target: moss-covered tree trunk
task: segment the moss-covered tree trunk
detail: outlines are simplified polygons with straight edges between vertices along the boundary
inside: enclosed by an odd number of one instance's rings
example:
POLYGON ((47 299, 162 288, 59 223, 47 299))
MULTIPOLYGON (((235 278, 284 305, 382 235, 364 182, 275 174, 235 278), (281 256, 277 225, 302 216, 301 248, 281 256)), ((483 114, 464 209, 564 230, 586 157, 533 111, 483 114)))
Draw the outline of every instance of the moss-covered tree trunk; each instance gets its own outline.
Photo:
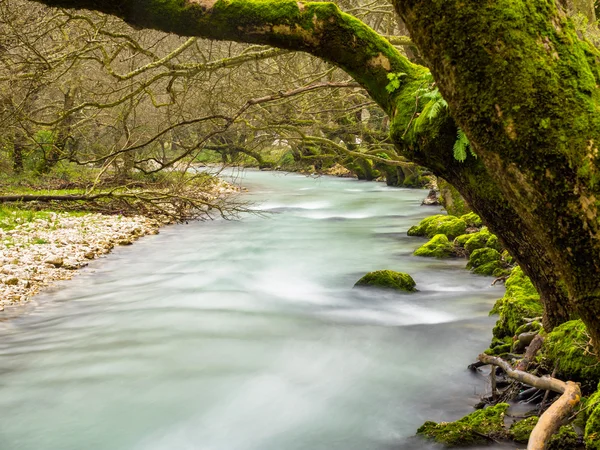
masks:
POLYGON ((553 0, 396 0, 392 1, 423 55, 449 107, 430 120, 416 120, 427 102, 421 93, 432 86, 429 70, 407 60, 388 42, 358 20, 329 3, 307 3, 288 0, 40 0, 47 4, 65 7, 84 7, 120 16, 132 24, 187 35, 264 44, 307 52, 336 64, 353 76, 390 116, 392 138, 402 154, 452 183, 508 248, 541 293, 545 308, 545 325, 550 328, 578 313, 588 326, 596 344, 600 349, 600 227, 597 216, 600 199, 599 144, 600 140, 599 75, 600 53, 579 38, 567 16, 553 0), (463 162, 455 160, 452 151, 458 132, 456 122, 466 134, 478 158, 470 156, 463 162), (387 90, 389 74, 396 74, 400 86, 387 90))
POLYGON ((587 43, 579 40, 569 19, 552 0, 482 2, 458 0, 439 1, 396 1, 395 6, 409 27, 414 39, 423 52, 455 119, 466 133, 491 180, 487 183, 501 197, 508 213, 489 211, 489 205, 482 204, 490 193, 463 180, 464 174, 446 178, 453 183, 501 236, 535 283, 546 302, 547 324, 554 325, 571 311, 580 315, 589 327, 596 343, 600 345, 600 231, 597 212, 600 191, 598 165, 600 135, 598 51, 587 43))

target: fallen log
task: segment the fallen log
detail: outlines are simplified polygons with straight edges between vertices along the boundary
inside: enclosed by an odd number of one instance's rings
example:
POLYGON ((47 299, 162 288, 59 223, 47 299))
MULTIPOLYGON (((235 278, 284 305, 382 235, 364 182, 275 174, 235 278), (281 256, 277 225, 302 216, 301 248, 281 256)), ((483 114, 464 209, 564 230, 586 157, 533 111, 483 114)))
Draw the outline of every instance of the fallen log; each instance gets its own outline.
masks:
POLYGON ((529 373, 513 368, 510 364, 500 358, 484 354, 480 354, 479 360, 484 363, 494 365, 502 368, 509 377, 528 385, 539 389, 548 390, 561 394, 561 395, 540 417, 538 422, 532 432, 528 442, 527 450, 544 450, 549 439, 560 427, 564 419, 570 415, 574 408, 579 402, 581 398, 581 392, 578 384, 570 381, 565 382, 552 377, 538 377, 529 373))

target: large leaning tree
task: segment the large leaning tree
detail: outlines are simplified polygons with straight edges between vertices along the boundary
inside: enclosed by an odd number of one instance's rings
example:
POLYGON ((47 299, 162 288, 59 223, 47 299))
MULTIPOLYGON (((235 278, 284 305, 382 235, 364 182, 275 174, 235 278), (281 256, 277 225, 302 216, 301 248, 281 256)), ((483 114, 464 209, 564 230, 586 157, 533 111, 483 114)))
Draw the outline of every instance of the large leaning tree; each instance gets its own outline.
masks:
POLYGON ((585 322, 597 348, 600 348, 600 227, 597 216, 600 203, 600 52, 578 34, 562 5, 554 0, 391 0, 427 62, 428 68, 412 63, 379 34, 354 17, 342 12, 335 4, 279 0, 39 0, 48 5, 66 8, 88 8, 120 17, 134 26, 152 28, 182 35, 269 45, 286 49, 306 52, 339 66, 361 84, 390 117, 392 140, 405 157, 432 170, 455 186, 510 251, 539 290, 545 309, 544 326, 549 329, 578 315, 585 322), (452 155, 458 132, 465 134, 476 157, 469 155, 462 163, 452 155), (438 88, 445 102, 435 98, 438 88))

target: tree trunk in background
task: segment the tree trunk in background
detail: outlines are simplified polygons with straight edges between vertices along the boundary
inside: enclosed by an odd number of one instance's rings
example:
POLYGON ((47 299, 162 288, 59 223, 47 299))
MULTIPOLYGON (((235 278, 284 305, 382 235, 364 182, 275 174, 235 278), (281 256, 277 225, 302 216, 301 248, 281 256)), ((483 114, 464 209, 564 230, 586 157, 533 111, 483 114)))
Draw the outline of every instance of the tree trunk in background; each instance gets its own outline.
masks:
POLYGON ((21 174, 24 169, 24 143, 22 133, 17 131, 13 134, 11 158, 13 165, 13 172, 16 174, 21 174))
MULTIPOLYGON (((57 164, 60 159, 66 157, 68 152, 69 142, 71 138, 72 128, 76 118, 74 115, 69 115, 58 125, 53 145, 49 153, 46 158, 46 164, 45 169, 49 170, 57 164)), ((76 89, 69 87, 64 94, 63 111, 68 111, 75 105, 76 93, 76 89)))

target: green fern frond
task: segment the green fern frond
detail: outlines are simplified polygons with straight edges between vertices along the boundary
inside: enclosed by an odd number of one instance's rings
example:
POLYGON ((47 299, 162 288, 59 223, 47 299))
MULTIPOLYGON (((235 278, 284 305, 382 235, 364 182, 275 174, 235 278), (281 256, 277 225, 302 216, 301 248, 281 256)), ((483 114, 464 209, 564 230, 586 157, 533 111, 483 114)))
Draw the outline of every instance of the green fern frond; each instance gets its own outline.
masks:
POLYGON ((467 155, 467 150, 470 150, 470 145, 467 137, 464 132, 458 128, 457 139, 453 147, 453 151, 454 157, 457 161, 462 162, 466 161, 467 155))
POLYGON ((444 99, 440 97, 440 99, 439 99, 434 102, 429 102, 433 104, 432 105, 429 109, 428 114, 428 120, 432 120, 439 116, 439 115, 443 109, 447 108, 447 103, 444 99))

